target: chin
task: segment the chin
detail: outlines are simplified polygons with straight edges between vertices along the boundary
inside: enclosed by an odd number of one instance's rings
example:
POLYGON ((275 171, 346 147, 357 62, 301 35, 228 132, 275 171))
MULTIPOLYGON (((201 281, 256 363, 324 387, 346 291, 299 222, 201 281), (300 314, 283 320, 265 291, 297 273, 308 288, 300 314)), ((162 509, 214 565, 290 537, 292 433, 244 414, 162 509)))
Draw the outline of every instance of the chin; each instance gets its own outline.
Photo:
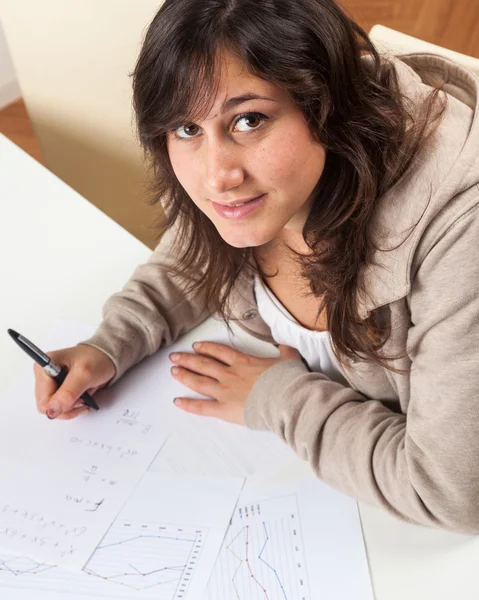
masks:
POLYGON ((243 248, 258 247, 267 243, 273 239, 275 235, 268 232, 258 232, 254 234, 250 231, 246 230, 243 235, 239 232, 223 232, 220 230, 219 232, 224 241, 231 246, 237 248, 243 248))

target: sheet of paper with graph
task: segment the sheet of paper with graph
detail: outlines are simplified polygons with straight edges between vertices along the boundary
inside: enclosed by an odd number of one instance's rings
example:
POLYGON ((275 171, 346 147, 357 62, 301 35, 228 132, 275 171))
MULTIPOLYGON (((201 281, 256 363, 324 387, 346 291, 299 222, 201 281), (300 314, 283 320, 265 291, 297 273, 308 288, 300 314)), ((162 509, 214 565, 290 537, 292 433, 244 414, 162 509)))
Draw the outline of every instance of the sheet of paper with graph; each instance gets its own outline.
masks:
POLYGON ((276 483, 246 482, 229 528, 203 600, 223 600, 227 598, 282 600, 315 600, 323 598, 330 600, 374 600, 356 502, 333 490, 311 475, 276 483))
POLYGON ((21 598, 25 600, 37 597, 37 592, 44 592, 52 600, 67 600, 69 592, 89 598, 195 599, 202 598, 236 504, 244 480, 236 478, 197 477, 155 473, 146 473, 142 480, 81 572, 77 573, 24 557, 16 557, 0 550, 0 587, 9 599, 21 598))
MULTIPOLYGON (((0 546, 38 560, 76 569, 83 567, 167 438, 181 413, 172 403, 175 393, 181 392, 169 372, 169 362, 165 353, 160 353, 130 371, 116 386, 97 395, 101 408, 98 412, 92 411, 69 421, 57 420, 50 421, 35 409, 33 373, 28 357, 26 372, 1 401, 2 415, 0 422, 0 546)), ((63 324, 52 333, 49 340, 43 341, 45 349, 65 347, 89 336, 91 330, 63 324)), ((216 322, 211 333, 217 341, 227 341, 225 331, 216 322)))
MULTIPOLYGON (((83 567, 158 451, 168 434, 168 429, 163 422, 152 398, 138 397, 127 381, 118 392, 105 391, 99 412, 92 411, 70 421, 50 420, 36 411, 33 393, 33 373, 29 363, 27 371, 2 401, 2 418, 0 422, 0 475, 2 482, 0 497, 0 545, 40 560, 79 569, 83 567)), ((77 337, 71 337, 60 331, 51 340, 47 347, 63 347, 65 343, 83 338, 84 331, 77 337)))

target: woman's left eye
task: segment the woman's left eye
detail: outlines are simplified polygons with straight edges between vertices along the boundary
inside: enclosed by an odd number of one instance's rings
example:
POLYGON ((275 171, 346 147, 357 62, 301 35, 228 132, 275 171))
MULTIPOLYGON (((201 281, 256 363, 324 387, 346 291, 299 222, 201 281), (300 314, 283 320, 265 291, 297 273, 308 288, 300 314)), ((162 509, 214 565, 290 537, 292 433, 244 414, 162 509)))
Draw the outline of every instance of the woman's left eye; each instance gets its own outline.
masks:
POLYGON ((240 131, 245 132, 251 131, 258 128, 267 118, 266 116, 261 113, 255 112, 251 112, 242 114, 238 117, 235 123, 235 129, 240 131), (246 124, 246 128, 243 124, 238 130, 238 125, 242 123, 246 124))

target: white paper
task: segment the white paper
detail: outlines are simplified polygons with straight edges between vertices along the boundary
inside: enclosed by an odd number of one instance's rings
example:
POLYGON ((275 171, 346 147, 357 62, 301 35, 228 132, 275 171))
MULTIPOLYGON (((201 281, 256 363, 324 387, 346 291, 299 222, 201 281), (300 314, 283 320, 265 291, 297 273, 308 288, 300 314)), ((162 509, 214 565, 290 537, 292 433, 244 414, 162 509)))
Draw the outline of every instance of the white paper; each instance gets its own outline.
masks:
MULTIPOLYGON (((99 411, 90 411, 69 421, 48 419, 35 410, 33 372, 30 364, 24 375, 2 400, 2 418, 0 422, 0 546, 34 559, 76 569, 83 567, 134 488, 182 416, 172 402, 174 397, 185 392, 185 388, 171 377, 168 355, 172 350, 191 350, 191 343, 199 338, 228 342, 228 336, 223 324, 211 319, 173 346, 160 351, 132 369, 113 387, 98 393, 95 397, 101 407, 99 411)), ((41 346, 45 351, 74 344, 90 335, 92 329, 62 323, 41 346)))
MULTIPOLYGON (((34 386, 31 365, 2 402, 2 419, 0 423, 0 473, 2 480, 0 499, 0 545, 40 560, 80 569, 84 565, 142 475, 146 470, 169 432, 162 424, 151 400, 133 388, 131 378, 117 387, 96 395, 101 407, 100 411, 91 411, 70 421, 50 420, 36 411, 33 392, 34 386)), ((55 330, 45 344, 46 348, 60 348, 84 339, 92 330, 70 326, 64 326, 55 330)))
POLYGON ((253 475, 269 474, 291 463, 297 462, 298 458, 294 451, 271 432, 254 432, 244 427, 234 426, 218 420, 204 419, 200 422, 200 417, 196 417, 188 423, 182 423, 181 429, 172 431, 150 469, 155 472, 166 472, 187 474, 193 473, 216 476, 224 476, 247 477, 253 475))
POLYGON ((82 571, 78 573, 0 552, 0 586, 4 592, 0 595, 11 600, 27 600, 41 598, 40 593, 50 600, 67 600, 75 592, 75 597, 152 600, 196 600, 203 596, 243 484, 242 479, 224 478, 185 477, 176 475, 147 473, 82 571))
MULTIPOLYGON (((243 426, 225 422, 218 419, 199 416, 190 414, 173 407, 174 426, 160 452, 150 468, 152 471, 202 475, 247 477, 253 475, 267 475, 299 460, 294 450, 272 432, 251 430, 243 426)), ((261 357, 273 357, 280 354, 273 345, 262 342, 246 334, 233 324, 233 335, 229 335, 222 324, 224 342, 242 352, 261 357)), ((191 350, 191 344, 197 340, 219 340, 218 324, 213 320, 209 320, 182 339, 183 348, 191 350)), ((177 387, 170 389, 175 395, 196 398, 200 395, 176 382, 177 387)), ((170 364, 159 363, 158 367, 162 378, 166 378, 170 364)))
POLYGON ((337 492, 311 475, 284 482, 265 484, 258 480, 247 480, 241 495, 203 600, 220 600, 238 598, 278 600, 316 600, 324 598, 330 600, 374 600, 357 507, 353 500, 337 492))

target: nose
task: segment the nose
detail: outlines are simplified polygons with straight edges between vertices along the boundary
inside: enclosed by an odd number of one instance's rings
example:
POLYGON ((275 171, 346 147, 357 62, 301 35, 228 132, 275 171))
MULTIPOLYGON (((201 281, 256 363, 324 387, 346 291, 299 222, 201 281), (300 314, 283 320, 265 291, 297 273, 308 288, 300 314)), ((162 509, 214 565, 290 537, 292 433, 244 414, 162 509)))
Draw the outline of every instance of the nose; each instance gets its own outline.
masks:
POLYGON ((208 144, 206 160, 206 181, 208 190, 215 194, 220 194, 237 187, 243 183, 245 176, 243 167, 241 163, 241 156, 237 149, 228 144, 208 144))

